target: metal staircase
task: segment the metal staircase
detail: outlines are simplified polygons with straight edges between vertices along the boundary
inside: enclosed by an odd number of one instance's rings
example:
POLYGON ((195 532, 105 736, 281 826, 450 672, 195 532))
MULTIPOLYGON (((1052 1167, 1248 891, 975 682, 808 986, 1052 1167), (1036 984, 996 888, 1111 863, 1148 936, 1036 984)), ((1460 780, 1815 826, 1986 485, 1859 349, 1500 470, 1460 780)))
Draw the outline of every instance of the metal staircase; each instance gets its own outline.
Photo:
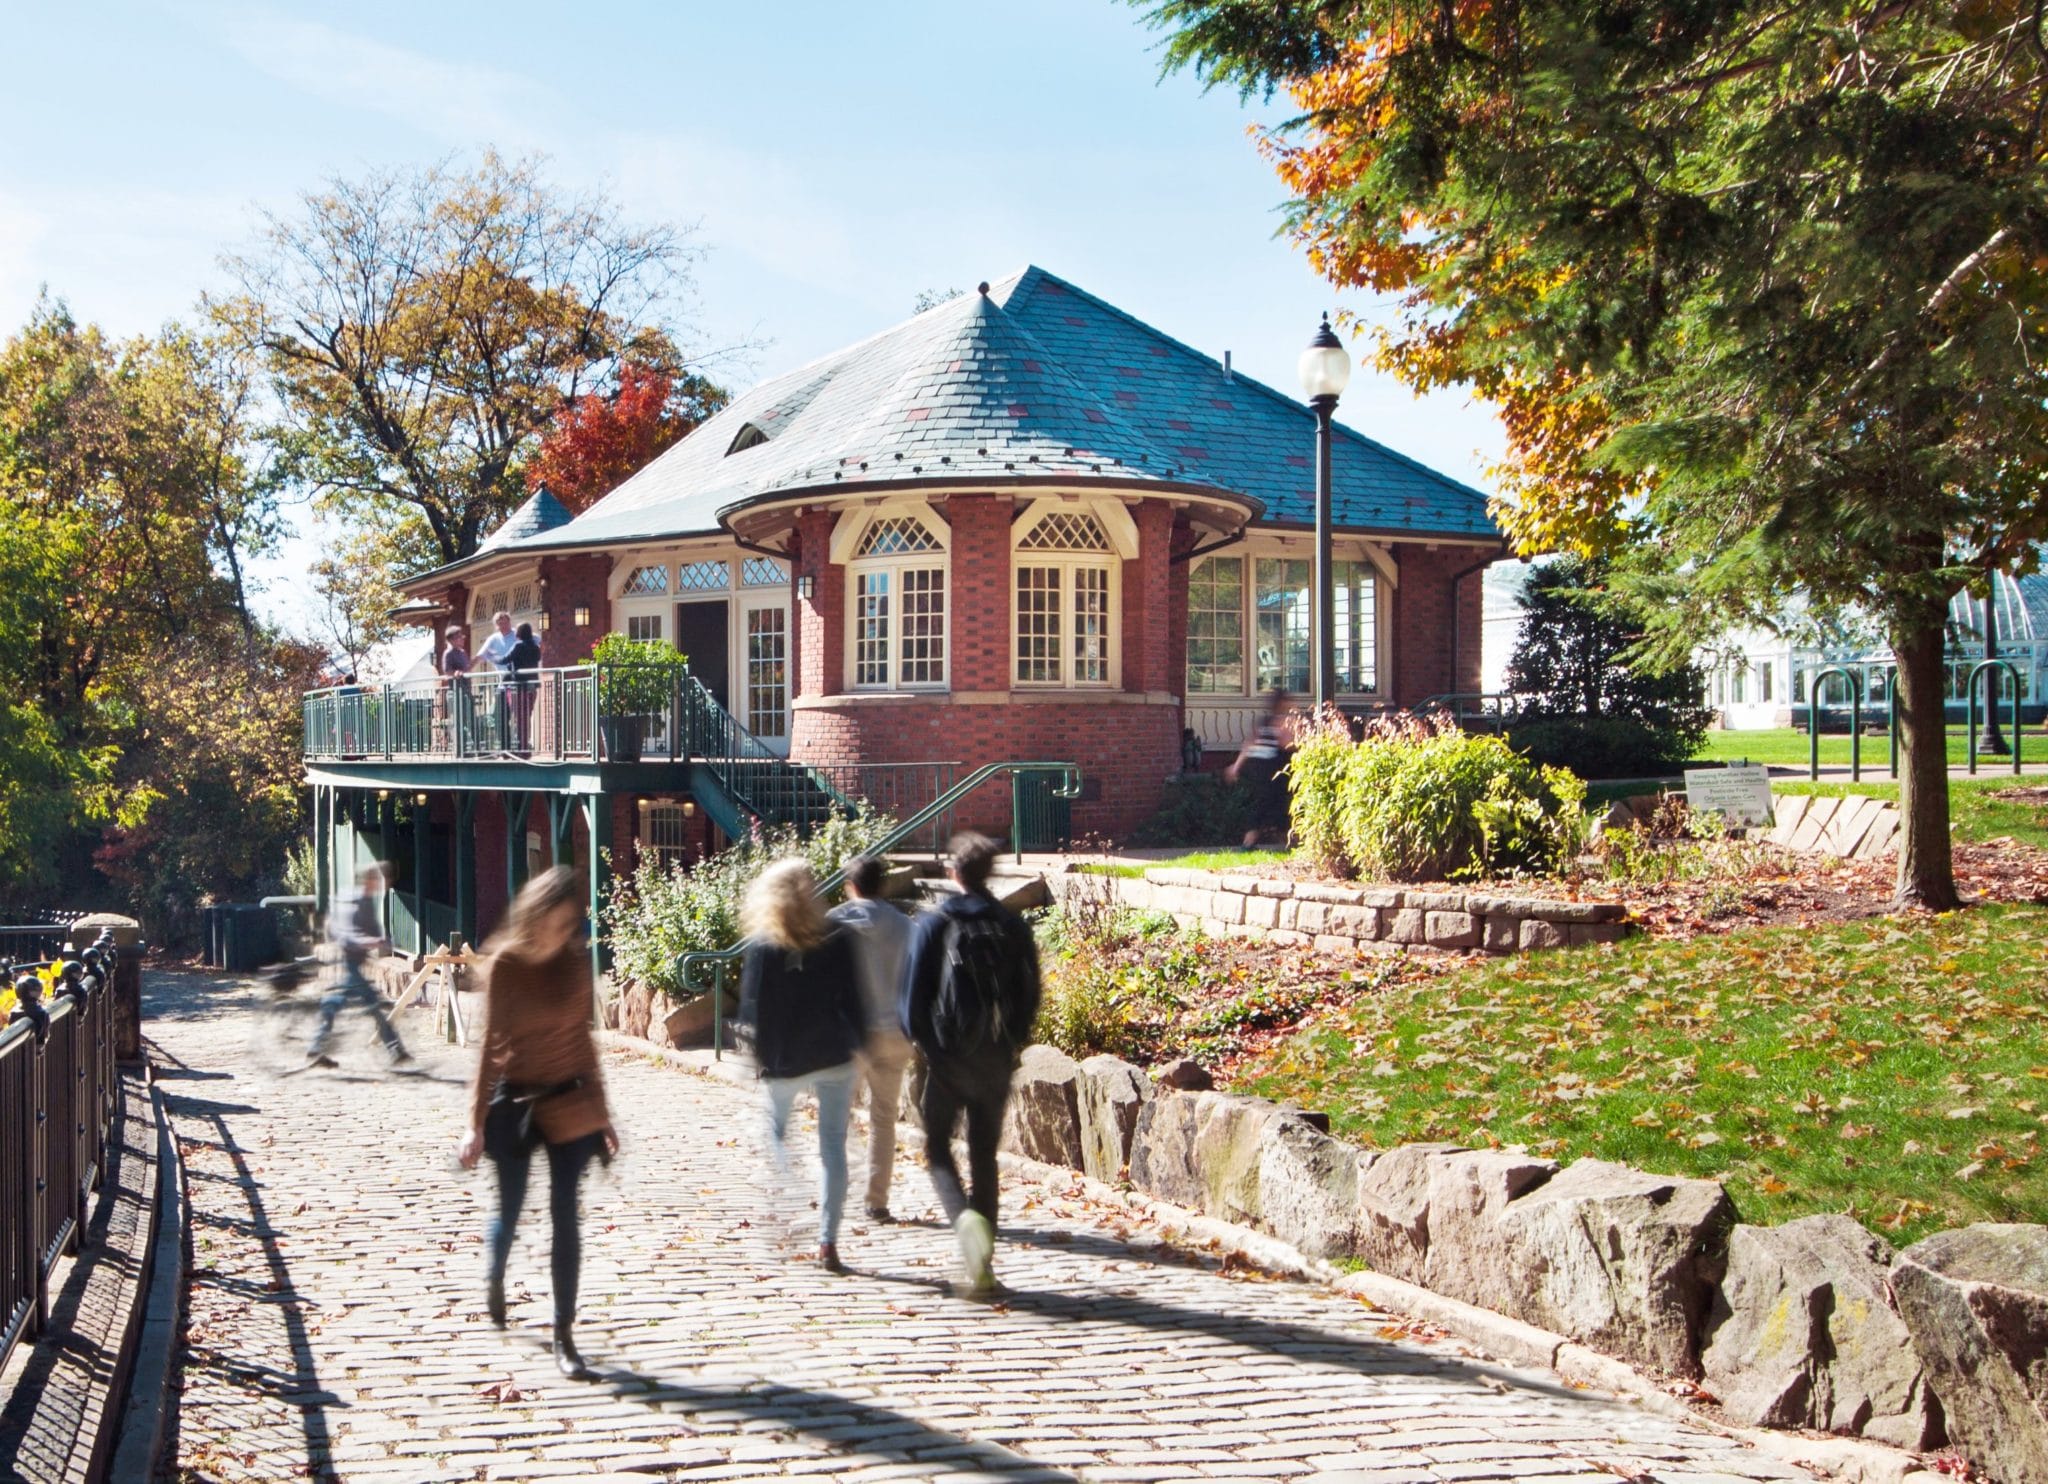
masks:
POLYGON ((792 825, 806 832, 835 815, 855 814, 856 806, 818 770, 788 760, 771 750, 735 719, 695 677, 685 674, 678 691, 679 755, 690 760, 689 790, 714 823, 731 839, 746 838, 756 821, 765 826, 792 825))

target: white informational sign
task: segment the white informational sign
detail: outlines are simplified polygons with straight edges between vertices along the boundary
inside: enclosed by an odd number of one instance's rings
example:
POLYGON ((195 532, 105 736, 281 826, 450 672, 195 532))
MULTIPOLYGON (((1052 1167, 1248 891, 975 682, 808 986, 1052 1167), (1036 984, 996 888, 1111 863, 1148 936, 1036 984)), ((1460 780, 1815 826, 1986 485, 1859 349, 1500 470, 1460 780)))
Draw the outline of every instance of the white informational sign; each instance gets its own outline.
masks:
POLYGON ((1694 811, 1719 813, 1729 824, 1750 826, 1766 824, 1772 819, 1772 801, 1767 767, 1761 764, 1739 764, 1720 768, 1687 769, 1684 773, 1688 806, 1694 811))

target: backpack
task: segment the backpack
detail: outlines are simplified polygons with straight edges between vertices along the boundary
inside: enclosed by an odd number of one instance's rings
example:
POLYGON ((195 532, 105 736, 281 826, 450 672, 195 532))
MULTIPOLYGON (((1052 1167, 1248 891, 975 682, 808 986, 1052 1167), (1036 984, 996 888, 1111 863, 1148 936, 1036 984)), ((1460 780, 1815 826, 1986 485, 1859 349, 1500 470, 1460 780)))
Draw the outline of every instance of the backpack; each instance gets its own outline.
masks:
POLYGON ((1013 1033, 1007 1022, 1016 977, 1021 964, 1008 922, 995 912, 951 917, 943 932, 943 957, 930 1019, 937 1049, 960 1056, 1011 1042, 1013 1033))

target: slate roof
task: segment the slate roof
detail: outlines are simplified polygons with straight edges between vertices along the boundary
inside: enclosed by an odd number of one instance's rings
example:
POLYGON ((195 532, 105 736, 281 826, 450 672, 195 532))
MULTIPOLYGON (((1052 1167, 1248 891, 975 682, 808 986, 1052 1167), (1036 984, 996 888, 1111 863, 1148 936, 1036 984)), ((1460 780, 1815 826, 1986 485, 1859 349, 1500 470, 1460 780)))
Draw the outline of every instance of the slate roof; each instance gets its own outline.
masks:
POLYGON ((543 485, 497 527, 489 537, 479 543, 478 554, 499 550, 568 526, 574 518, 571 512, 543 485))
MULTIPOLYGON (((671 449, 570 522, 527 517, 539 494, 484 545, 486 551, 549 549, 717 532, 723 519, 757 502, 833 487, 962 482, 1159 485, 1251 499, 1256 524, 1313 522, 1312 422, 1306 406, 1243 376, 1034 266, 976 293, 950 300, 882 333, 748 390, 671 449), (766 440, 731 451, 749 424, 766 440)), ((1339 425, 1333 460, 1337 522, 1344 529, 1495 539, 1483 495, 1339 425)))

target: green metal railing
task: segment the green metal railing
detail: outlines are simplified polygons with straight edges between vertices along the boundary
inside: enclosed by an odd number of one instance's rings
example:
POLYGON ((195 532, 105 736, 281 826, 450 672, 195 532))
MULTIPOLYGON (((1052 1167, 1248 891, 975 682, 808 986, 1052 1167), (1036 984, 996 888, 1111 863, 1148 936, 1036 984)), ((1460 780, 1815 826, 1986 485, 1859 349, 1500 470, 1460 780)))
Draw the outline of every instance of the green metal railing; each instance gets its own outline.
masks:
MULTIPOLYGON (((1996 707, 1997 671, 2009 674, 2013 690, 2011 698, 2011 769, 2016 775, 2022 772, 2023 729, 2020 718, 2021 671, 2012 661, 1997 657, 1977 662, 1970 668, 1965 685, 1967 748, 1967 771, 1974 777, 1979 767, 1978 702, 1978 676, 1991 671, 1995 679, 1985 688, 1994 697, 1986 704, 1996 707)), ((1807 727, 1809 738, 1809 780, 1818 781, 1823 680, 1839 674, 1849 686, 1851 781, 1860 781, 1863 703, 1862 676, 1842 665, 1829 665, 1808 676, 1807 727)), ((1884 673, 1884 697, 1886 706, 1888 769, 1895 780, 1900 772, 1900 720, 1898 704, 1897 666, 1887 666, 1884 673)))
MULTIPOLYGON (((1077 764, 1062 762, 997 762, 977 769, 900 824, 872 848, 871 854, 884 854, 929 828, 938 817, 949 817, 965 799, 1000 776, 1009 775, 1012 798, 1012 844, 1020 860, 1022 852, 1020 793, 1022 778, 1057 775, 1061 781, 1052 790, 1056 796, 1071 800, 1081 796, 1081 773, 1077 764)), ((678 956, 675 967, 685 993, 710 994, 714 1057, 722 1059, 725 992, 751 942, 744 939, 726 949, 689 952, 678 956)), ((843 885, 844 871, 836 871, 817 886, 820 899, 828 898, 843 885)))
POLYGON ((1998 671, 2009 673, 2012 685, 2010 746, 2012 773, 2022 773, 2022 746, 2023 730, 2020 718, 2021 673, 2015 663, 2003 658, 1994 657, 1976 663, 1971 667, 1966 680, 1966 719, 1969 774, 1975 775, 1978 767, 1978 676, 1989 671, 1991 678, 1985 688, 1987 692, 1987 710, 1995 721, 1997 705, 1998 671))

